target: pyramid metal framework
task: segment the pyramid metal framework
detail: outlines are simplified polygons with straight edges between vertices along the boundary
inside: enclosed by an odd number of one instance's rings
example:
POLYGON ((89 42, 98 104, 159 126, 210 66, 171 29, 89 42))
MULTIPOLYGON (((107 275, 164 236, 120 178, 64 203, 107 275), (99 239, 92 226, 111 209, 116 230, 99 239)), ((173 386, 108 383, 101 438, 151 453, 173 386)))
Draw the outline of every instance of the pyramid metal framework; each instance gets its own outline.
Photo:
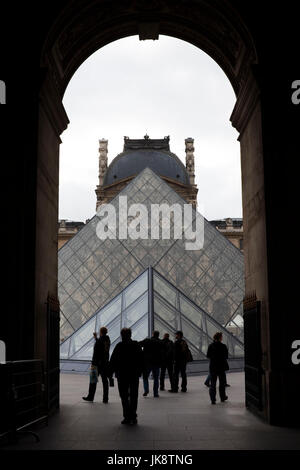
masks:
MULTIPOLYGON (((204 218, 204 246, 201 250, 186 251, 184 239, 175 239, 172 228, 174 220, 171 224, 171 239, 151 239, 149 234, 149 239, 110 239, 100 240, 97 236, 96 229, 100 216, 96 214, 80 231, 58 251, 58 289, 61 308, 61 341, 65 340, 82 326, 90 318, 112 299, 119 294, 134 280, 150 266, 216 321, 243 342, 243 332, 242 303, 244 295, 244 270, 242 253, 233 245, 204 218)), ((128 205, 139 203, 144 204, 150 212, 151 204, 178 204, 182 206, 187 203, 172 188, 150 169, 146 168, 136 177, 110 202, 115 208, 118 218, 119 196, 127 196, 128 205)), ((193 208, 193 220, 196 220, 196 212, 193 208)))
POLYGON ((189 345, 194 359, 199 360, 206 359, 208 345, 212 342, 214 333, 221 330, 223 334, 223 342, 227 345, 230 358, 243 357, 244 349, 242 343, 200 308, 193 303, 181 292, 152 268, 150 267, 105 306, 98 311, 83 325, 66 340, 61 345, 61 359, 82 360, 91 360, 94 344, 93 331, 99 331, 99 327, 106 324, 112 345, 111 352, 121 339, 120 334, 121 327, 131 327, 133 339, 140 341, 147 337, 151 336, 153 330, 157 330, 163 333, 169 333, 172 339, 177 329, 185 331, 185 338, 189 345))

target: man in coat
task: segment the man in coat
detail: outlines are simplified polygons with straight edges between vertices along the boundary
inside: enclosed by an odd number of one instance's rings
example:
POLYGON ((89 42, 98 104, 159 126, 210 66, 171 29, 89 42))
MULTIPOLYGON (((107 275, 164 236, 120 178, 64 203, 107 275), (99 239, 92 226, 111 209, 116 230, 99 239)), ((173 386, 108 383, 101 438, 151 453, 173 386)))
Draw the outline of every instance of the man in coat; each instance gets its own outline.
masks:
POLYGON ((143 367, 143 355, 142 350, 138 342, 131 339, 131 329, 127 328, 123 328, 121 331, 121 335, 122 341, 117 344, 111 356, 109 364, 109 373, 111 377, 114 372, 118 381, 118 387, 123 409, 123 414, 124 418, 121 423, 124 424, 137 424, 137 409, 138 399, 139 377, 141 376, 143 367))
POLYGON ((169 378, 172 389, 173 377, 173 373, 174 351, 174 343, 169 338, 169 334, 165 332, 163 339, 162 338, 163 352, 163 359, 160 374, 160 389, 161 391, 165 390, 165 382, 164 384, 166 369, 168 372, 169 378))
POLYGON ((162 363, 163 357, 163 347, 162 342, 159 338, 159 331, 154 331, 151 338, 147 338, 140 342, 140 344, 143 349, 144 364, 143 369, 143 376, 144 392, 143 396, 146 397, 149 393, 149 375, 152 371, 153 381, 153 393, 154 397, 159 397, 158 391, 159 385, 159 380, 160 368, 162 363))
POLYGON ((100 327, 100 335, 98 339, 96 333, 94 333, 95 341, 92 360, 91 368, 94 373, 94 379, 90 381, 88 396, 83 398, 83 400, 93 402, 96 390, 98 378, 96 377, 99 375, 101 376, 103 387, 103 403, 108 403, 109 386, 108 371, 110 340, 109 336, 107 334, 107 327, 100 327))
POLYGON ((187 392, 187 382, 186 367, 188 359, 188 347, 186 342, 183 338, 183 332, 179 330, 175 333, 174 354, 174 364, 173 381, 173 385, 169 392, 174 393, 178 393, 179 385, 179 372, 181 376, 181 392, 187 392))
POLYGON ((207 356, 210 360, 209 368, 210 376, 210 384, 209 393, 212 405, 216 403, 216 387, 217 379, 219 379, 219 393, 221 402, 225 402, 228 398, 225 393, 226 381, 226 376, 225 371, 228 370, 228 349, 226 345, 222 343, 222 332, 218 332, 213 337, 214 341, 208 346, 207 356))

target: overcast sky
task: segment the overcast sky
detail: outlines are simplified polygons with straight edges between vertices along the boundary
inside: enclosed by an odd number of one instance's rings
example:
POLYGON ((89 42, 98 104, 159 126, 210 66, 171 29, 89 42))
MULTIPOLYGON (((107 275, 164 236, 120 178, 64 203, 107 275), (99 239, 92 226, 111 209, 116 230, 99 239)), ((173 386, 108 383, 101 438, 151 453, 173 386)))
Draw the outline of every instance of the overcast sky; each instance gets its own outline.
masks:
POLYGON ((96 200, 95 189, 98 182, 98 141, 102 138, 108 139, 108 163, 123 150, 124 136, 141 139, 146 133, 152 138, 162 138, 170 134, 170 149, 185 163, 185 138, 194 137, 196 183, 198 187, 198 202, 203 209, 203 215, 209 220, 228 217, 242 217, 240 151, 237 132, 232 126, 229 119, 235 103, 235 96, 230 82, 220 67, 203 51, 183 41, 163 36, 157 41, 139 41, 137 35, 110 44, 99 50, 81 65, 68 85, 63 102, 70 121, 68 128, 62 135, 62 142, 60 150, 60 184, 59 219, 84 221, 95 214, 96 200))

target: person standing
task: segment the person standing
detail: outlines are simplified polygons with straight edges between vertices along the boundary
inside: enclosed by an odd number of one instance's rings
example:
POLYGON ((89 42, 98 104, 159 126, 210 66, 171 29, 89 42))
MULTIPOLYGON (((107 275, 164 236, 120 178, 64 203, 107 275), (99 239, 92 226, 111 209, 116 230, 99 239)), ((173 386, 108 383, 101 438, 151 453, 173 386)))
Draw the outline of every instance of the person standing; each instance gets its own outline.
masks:
POLYGON ((98 379, 98 375, 100 375, 102 380, 103 388, 103 403, 108 403, 109 388, 108 367, 109 359, 110 339, 107 333, 107 327, 100 327, 100 335, 98 339, 96 335, 98 334, 94 333, 95 342, 94 347, 91 368, 91 375, 90 380, 89 391, 87 397, 83 397, 82 396, 83 400, 93 402, 97 386, 98 379))
POLYGON ((219 379, 219 393, 221 402, 225 402, 228 398, 225 393, 226 381, 226 376, 225 371, 229 369, 227 360, 228 358, 228 349, 226 345, 222 343, 222 332, 218 332, 213 337, 214 341, 208 346, 207 356, 210 360, 209 368, 210 376, 210 384, 209 393, 212 405, 216 403, 216 387, 217 379, 219 379))
POLYGON ((181 392, 187 392, 187 382, 186 367, 188 360, 188 347, 186 342, 183 338, 183 332, 179 330, 175 333, 174 354, 174 364, 173 381, 173 385, 169 392, 173 393, 177 393, 179 388, 179 372, 181 376, 181 392))
POLYGON ((153 393, 154 397, 159 397, 158 391, 159 387, 159 380, 160 368, 162 363, 163 355, 163 347, 162 342, 159 338, 159 331, 154 331, 152 337, 153 338, 147 338, 140 342, 143 349, 144 361, 143 374, 144 392, 143 396, 146 397, 149 393, 149 375, 152 371, 153 381, 153 393))
POLYGON ((169 378, 172 389, 173 377, 173 373, 174 351, 174 343, 169 338, 169 334, 165 332, 163 339, 162 338, 163 352, 163 357, 160 374, 160 389, 161 391, 165 390, 165 375, 167 369, 169 377, 169 378))
POLYGON ((143 367, 143 355, 142 350, 138 342, 131 339, 131 329, 127 328, 123 328, 121 331, 121 337, 122 341, 117 344, 111 356, 108 369, 111 377, 115 372, 118 382, 118 387, 122 405, 124 419, 120 422, 123 424, 137 424, 137 409, 138 399, 139 377, 141 376, 143 367))

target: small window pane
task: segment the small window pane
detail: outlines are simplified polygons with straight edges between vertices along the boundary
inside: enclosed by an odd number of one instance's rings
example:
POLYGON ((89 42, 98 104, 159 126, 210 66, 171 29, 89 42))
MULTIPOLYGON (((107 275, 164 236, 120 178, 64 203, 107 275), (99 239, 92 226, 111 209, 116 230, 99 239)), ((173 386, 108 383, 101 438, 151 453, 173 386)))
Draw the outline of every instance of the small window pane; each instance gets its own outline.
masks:
POLYGON ((109 338, 110 336, 111 343, 112 343, 118 339, 119 337, 120 339, 121 323, 121 315, 118 316, 118 317, 114 319, 111 323, 107 325, 108 333, 109 338))
POLYGON ((183 314, 196 325, 200 328, 202 328, 202 313, 200 309, 198 309, 189 302, 181 295, 180 296, 180 309, 183 314))
POLYGON ((74 355, 72 358, 73 359, 86 360, 91 360, 93 355, 94 341, 94 339, 93 339, 75 354, 74 355))
POLYGON ((139 297, 147 290, 148 286, 148 271, 146 271, 143 275, 129 286, 124 292, 124 303, 126 309, 134 300, 135 300, 139 297))
POLYGON ((60 355, 61 359, 67 359, 69 356, 69 351, 70 339, 69 339, 63 343, 60 347, 60 355))
POLYGON ((199 350, 200 342, 200 336, 199 331, 198 331, 194 328, 182 317, 181 316, 182 329, 184 337, 193 344, 196 349, 199 350))
POLYGON ((177 326, 175 325, 166 325, 160 321, 160 320, 155 314, 154 316, 154 329, 160 332, 160 338, 162 338, 164 334, 165 333, 169 333, 170 337, 170 338, 173 342, 175 338, 175 331, 177 330, 177 326))
POLYGON ((173 325, 175 324, 177 314, 176 310, 171 307, 168 306, 159 300, 155 294, 154 299, 154 312, 158 315, 166 322, 173 325))
POLYGON ((60 337, 61 341, 68 338, 74 331, 74 329, 68 321, 64 323, 60 329, 60 337))
POLYGON ((148 312, 148 297, 147 293, 145 293, 142 298, 130 306, 127 310, 122 313, 123 316, 122 327, 130 327, 140 319, 144 314, 148 312))
POLYGON ((116 299, 101 310, 97 313, 97 321, 96 325, 97 331, 103 326, 107 326, 111 321, 120 314, 121 310, 121 295, 119 295, 116 299))
POLYGON ((132 331, 132 339, 137 341, 141 341, 148 336, 148 315, 146 314, 137 324, 133 326, 132 331))
POLYGON ((78 281, 72 276, 64 283, 64 285, 63 286, 68 295, 71 296, 76 292, 80 285, 78 281))
POLYGON ((153 282, 154 286, 154 290, 159 293, 162 297, 174 306, 176 306, 176 291, 166 282, 161 278, 155 274, 154 273, 153 282))
POLYGON ((91 339, 93 338, 93 334, 95 330, 95 318, 93 318, 89 321, 73 335, 72 339, 71 337, 72 342, 71 346, 70 355, 72 355, 76 352, 86 343, 91 339))
POLYGON ((214 335, 218 330, 215 325, 208 320, 209 319, 206 319, 207 331, 208 336, 212 339, 214 335))

